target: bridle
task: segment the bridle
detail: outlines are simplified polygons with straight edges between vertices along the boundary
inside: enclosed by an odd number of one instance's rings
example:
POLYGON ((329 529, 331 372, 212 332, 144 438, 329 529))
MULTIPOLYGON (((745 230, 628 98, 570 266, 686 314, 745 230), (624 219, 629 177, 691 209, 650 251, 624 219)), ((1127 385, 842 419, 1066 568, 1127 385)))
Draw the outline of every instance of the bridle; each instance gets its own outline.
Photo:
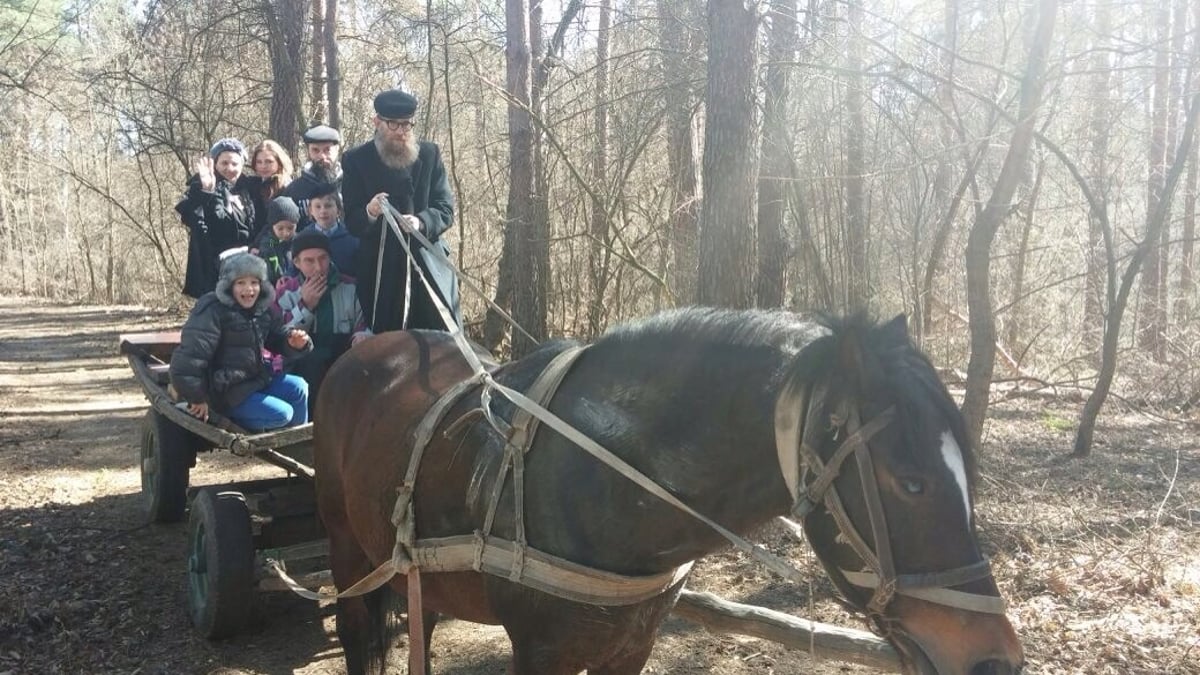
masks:
POLYGON ((938 572, 898 574, 896 570, 889 533, 870 450, 870 439, 895 420, 896 410, 894 405, 862 424, 858 406, 844 403, 838 426, 849 434, 826 461, 816 450, 821 434, 829 429, 817 419, 827 394, 822 386, 802 394, 793 382, 785 386, 776 403, 776 443, 785 479, 793 496, 792 516, 803 519, 822 503, 833 518, 841 534, 863 563, 863 571, 838 569, 849 584, 874 591, 865 608, 876 621, 884 619, 885 610, 897 594, 964 610, 992 614, 1005 614, 1005 604, 1001 597, 954 590, 954 586, 989 577, 992 573, 986 556, 974 563, 938 572), (858 470, 864 502, 869 519, 872 548, 848 516, 835 483, 844 462, 852 456, 858 470))

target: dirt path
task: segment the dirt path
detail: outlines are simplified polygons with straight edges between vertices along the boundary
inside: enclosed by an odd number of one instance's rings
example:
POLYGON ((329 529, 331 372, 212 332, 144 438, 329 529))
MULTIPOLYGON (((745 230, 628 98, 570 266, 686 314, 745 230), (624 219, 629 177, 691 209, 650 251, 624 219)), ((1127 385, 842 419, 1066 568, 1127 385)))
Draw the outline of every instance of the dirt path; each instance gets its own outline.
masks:
MULTIPOLYGON (((116 353, 119 333, 176 328, 184 318, 135 307, 107 308, 45 305, 21 299, 0 299, 0 533, 0 673, 339 673, 344 671, 333 630, 332 609, 285 594, 262 595, 252 629, 244 636, 216 644, 193 636, 185 613, 185 525, 144 526, 139 509, 140 479, 136 464, 139 427, 147 405, 124 359, 116 353)), ((667 626, 648 673, 767 673, 780 664, 799 667, 807 657, 755 641, 710 636, 675 618, 667 626)), ((446 621, 439 625, 434 647, 435 671, 461 675, 504 673, 509 646, 501 628, 446 621)), ((203 454, 190 479, 195 485, 280 475, 274 468, 223 454, 203 454)), ((832 667, 828 672, 869 672, 865 669, 832 667)))
MULTIPOLYGON (((139 509, 138 428, 147 405, 116 347, 118 333, 178 327, 183 317, 132 307, 62 306, 0 296, 0 673, 342 673, 330 608, 279 593, 262 596, 252 629, 238 638, 216 644, 193 636, 186 615, 184 526, 144 526, 139 509)), ((985 444, 979 511, 981 533, 1026 647, 1032 673, 1200 673, 1200 458, 1195 424, 1130 415, 1104 419, 1096 458, 1085 464, 1063 464, 1055 458, 1069 449, 1071 409, 1022 402, 999 404, 985 444)), ((867 669, 823 662, 757 640, 709 635, 677 618, 667 622, 646 673, 867 673, 867 669)), ((785 585, 730 552, 702 560, 689 586, 839 625, 861 627, 832 600, 830 587, 807 550, 772 530, 759 538, 775 551, 789 555, 811 573, 812 583, 803 589, 785 585)), ((434 647, 435 672, 462 675, 503 674, 509 647, 501 629, 449 621, 439 625, 434 647)), ((200 484, 278 475, 271 467, 216 453, 202 456, 191 481, 200 484)))

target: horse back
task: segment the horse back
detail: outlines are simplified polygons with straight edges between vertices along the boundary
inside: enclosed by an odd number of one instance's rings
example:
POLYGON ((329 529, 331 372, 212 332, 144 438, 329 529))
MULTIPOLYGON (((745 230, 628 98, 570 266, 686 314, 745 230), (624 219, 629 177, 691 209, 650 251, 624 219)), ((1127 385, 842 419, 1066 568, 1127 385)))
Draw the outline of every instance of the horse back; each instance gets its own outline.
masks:
MULTIPOLYGON (((348 528, 375 565, 389 557, 395 533, 390 521, 397 488, 401 485, 411 457, 413 433, 425 414, 442 393, 472 374, 470 368, 447 334, 433 331, 383 333, 354 347, 331 367, 322 385, 314 416, 314 464, 319 508, 327 529, 348 528)), ((421 468, 420 483, 446 484, 445 462, 430 462, 421 468)))

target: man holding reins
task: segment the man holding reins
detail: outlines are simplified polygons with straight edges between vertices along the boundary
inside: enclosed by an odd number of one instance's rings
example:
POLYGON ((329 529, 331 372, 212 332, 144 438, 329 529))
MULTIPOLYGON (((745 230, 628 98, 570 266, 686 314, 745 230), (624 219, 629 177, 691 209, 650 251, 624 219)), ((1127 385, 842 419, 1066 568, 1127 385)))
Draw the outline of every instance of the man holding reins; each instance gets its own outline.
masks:
POLYGON ((357 261, 357 285, 360 302, 369 327, 375 333, 391 330, 420 328, 444 330, 448 328, 416 271, 423 270, 435 293, 450 310, 455 322, 460 322, 457 280, 450 268, 442 264, 409 233, 419 232, 448 257, 449 249, 441 237, 453 224, 453 198, 438 145, 418 140, 413 119, 419 102, 413 95, 398 89, 381 92, 374 100, 374 138, 343 155, 343 196, 348 229, 361 240, 357 261), (408 259, 400 241, 384 219, 384 204, 389 204, 401 214, 398 223, 416 259, 408 259))

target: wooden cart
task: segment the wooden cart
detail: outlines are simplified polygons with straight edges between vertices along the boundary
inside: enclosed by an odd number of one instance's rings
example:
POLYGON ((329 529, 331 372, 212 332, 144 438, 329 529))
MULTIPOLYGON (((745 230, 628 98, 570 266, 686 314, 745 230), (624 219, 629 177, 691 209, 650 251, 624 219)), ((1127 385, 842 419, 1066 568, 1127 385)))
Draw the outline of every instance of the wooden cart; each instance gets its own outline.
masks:
POLYGON ((302 583, 316 586, 327 579, 327 543, 317 515, 313 485, 311 424, 260 434, 250 434, 215 414, 206 423, 189 415, 169 394, 168 368, 171 353, 180 343, 179 331, 120 335, 120 352, 125 355, 151 406, 143 421, 140 434, 139 459, 144 513, 152 523, 176 523, 189 515, 188 582, 189 613, 198 633, 214 640, 239 633, 252 611, 257 591, 287 589, 266 566, 273 559, 302 583), (221 450, 263 461, 285 470, 280 478, 189 487, 190 469, 196 465, 197 454, 221 450))

